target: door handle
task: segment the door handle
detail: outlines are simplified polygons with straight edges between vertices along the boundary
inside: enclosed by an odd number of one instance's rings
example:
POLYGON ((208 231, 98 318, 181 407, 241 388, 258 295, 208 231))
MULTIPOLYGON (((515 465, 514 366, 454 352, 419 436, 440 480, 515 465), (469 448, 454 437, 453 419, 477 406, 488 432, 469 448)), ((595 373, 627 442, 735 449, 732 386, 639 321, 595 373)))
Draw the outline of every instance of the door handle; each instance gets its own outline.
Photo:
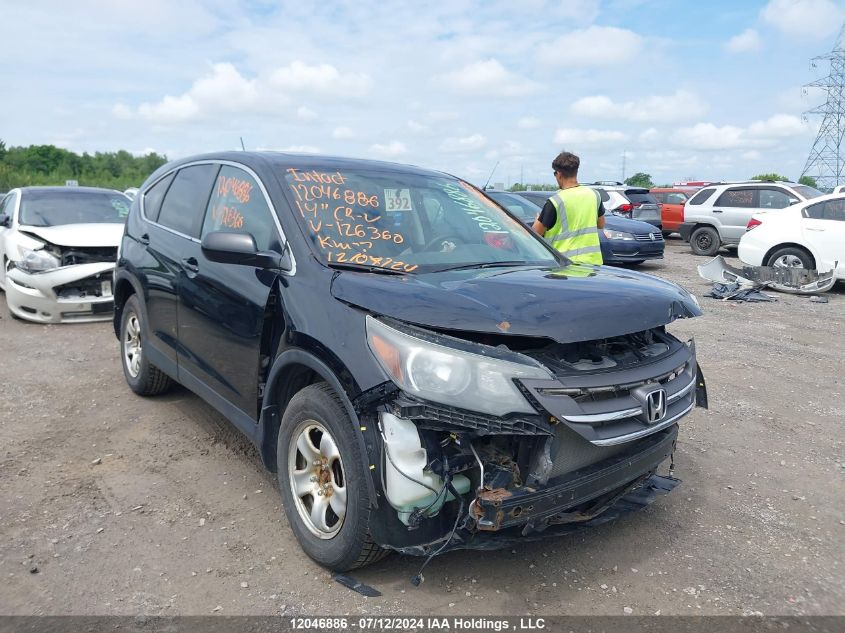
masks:
POLYGON ((144 246, 149 245, 150 242, 149 235, 145 233, 138 238, 138 242, 144 246))
POLYGON ((199 272, 198 261, 193 256, 188 258, 183 258, 181 261, 183 268, 189 273, 193 273, 194 275, 199 272))
POLYGON ((810 231, 819 232, 823 232, 827 229, 822 228, 818 228, 806 227, 806 230, 810 231))
POLYGON ((723 210, 719 209, 713 209, 712 212, 715 213, 723 213, 723 210))

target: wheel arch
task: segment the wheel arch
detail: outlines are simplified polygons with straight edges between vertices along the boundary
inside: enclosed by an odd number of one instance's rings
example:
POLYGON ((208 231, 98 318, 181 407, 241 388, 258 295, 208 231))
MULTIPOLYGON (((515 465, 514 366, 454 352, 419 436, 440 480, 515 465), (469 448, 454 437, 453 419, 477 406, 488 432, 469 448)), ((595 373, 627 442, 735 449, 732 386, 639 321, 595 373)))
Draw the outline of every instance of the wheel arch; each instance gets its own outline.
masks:
POLYGON ((814 266, 817 266, 819 259, 814 251, 810 248, 807 245, 795 242, 784 242, 776 245, 767 250, 762 259, 762 265, 767 266, 770 258, 776 251, 785 248, 793 248, 804 251, 812 258, 814 266))
MULTIPOLYGON (((123 307, 131 295, 136 294, 140 297, 144 296, 140 285, 138 281, 127 274, 118 272, 115 276, 113 293, 114 299, 114 305, 113 328, 116 337, 120 338, 120 331, 123 307)), ((146 306, 144 301, 141 301, 141 308, 144 312, 144 321, 146 324, 146 306)))
MULTIPOLYGON (((355 395, 361 390, 353 381, 351 374, 339 359, 328 353, 328 358, 319 352, 319 343, 314 341, 315 347, 311 349, 300 347, 287 349, 277 356, 268 375, 259 423, 257 442, 263 463, 272 473, 277 471, 276 446, 283 413, 290 400, 298 391, 311 384, 324 381, 334 390, 340 399, 353 425, 362 458, 361 468, 365 469, 371 506, 377 507, 375 484, 371 475, 370 454, 364 437, 367 427, 362 425, 351 401, 350 394, 355 395), (343 381, 337 376, 344 376, 343 381)), ((371 428, 368 433, 374 433, 371 428)))

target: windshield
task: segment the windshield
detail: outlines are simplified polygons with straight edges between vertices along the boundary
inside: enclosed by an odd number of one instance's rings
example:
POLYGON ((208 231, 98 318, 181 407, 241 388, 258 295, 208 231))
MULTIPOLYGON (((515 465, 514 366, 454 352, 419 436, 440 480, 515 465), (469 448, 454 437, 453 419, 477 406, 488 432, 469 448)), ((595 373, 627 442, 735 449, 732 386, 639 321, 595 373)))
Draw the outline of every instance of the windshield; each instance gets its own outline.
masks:
POLYGON ((537 218, 542 208, 516 194, 496 192, 486 192, 488 196, 500 204, 513 214, 520 218, 525 223, 533 223, 537 218))
POLYGON ((450 177, 422 175, 400 171, 304 170, 289 168, 284 175, 291 191, 295 217, 323 263, 368 266, 409 273, 488 265, 558 265, 555 255, 524 226, 466 183, 450 177))
POLYGON ((90 223, 123 223, 127 219, 131 202, 125 195, 116 192, 92 191, 42 190, 44 191, 27 191, 22 195, 20 211, 20 224, 24 225, 45 227, 60 225, 90 223))
POLYGON ((822 192, 812 187, 804 185, 793 185, 792 188, 806 199, 810 199, 818 197, 823 195, 822 192))

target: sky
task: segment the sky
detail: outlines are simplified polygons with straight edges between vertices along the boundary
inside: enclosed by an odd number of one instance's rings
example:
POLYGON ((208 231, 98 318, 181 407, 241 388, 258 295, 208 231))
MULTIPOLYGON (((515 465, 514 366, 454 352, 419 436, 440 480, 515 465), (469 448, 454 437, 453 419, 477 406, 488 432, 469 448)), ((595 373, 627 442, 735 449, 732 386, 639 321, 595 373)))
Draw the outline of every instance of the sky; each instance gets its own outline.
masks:
POLYGON ((214 150, 245 149, 297 151, 388 160, 446 171, 481 185, 495 168, 491 183, 553 183, 551 160, 562 149, 581 156, 581 181, 618 180, 635 172, 648 172, 658 184, 691 179, 739 179, 774 171, 795 179, 800 175, 820 121, 802 119, 802 112, 825 102, 824 92, 801 86, 826 75, 825 63, 811 67, 810 58, 832 51, 845 17, 845 0, 519 0, 449 0, 445 2, 350 0, 299 1, 147 0, 143 3, 120 0, 30 1, 0 0, 0 22, 5 26, 1 58, 0 138, 9 146, 50 143, 79 152, 126 150, 139 154, 156 150, 172 159, 214 150))

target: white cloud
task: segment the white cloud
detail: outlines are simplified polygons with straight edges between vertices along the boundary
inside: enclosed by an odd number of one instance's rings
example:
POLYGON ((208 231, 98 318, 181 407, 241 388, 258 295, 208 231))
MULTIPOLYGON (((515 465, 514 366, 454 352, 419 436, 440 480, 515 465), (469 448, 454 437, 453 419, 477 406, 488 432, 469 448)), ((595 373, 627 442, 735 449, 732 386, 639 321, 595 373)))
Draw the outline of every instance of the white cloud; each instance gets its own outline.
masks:
MULTIPOLYGON (((210 73, 196 80, 187 92, 178 96, 168 95, 156 103, 142 103, 137 110, 137 114, 142 118, 162 124, 183 122, 197 118, 202 114, 217 112, 237 111, 254 107, 258 100, 258 91, 255 79, 245 79, 231 63, 218 63, 212 65, 210 73)), ((121 108, 119 103, 113 110, 114 115, 126 117, 129 113, 128 108, 121 108)))
POLYGON ((638 138, 640 142, 645 143, 652 143, 660 138, 660 134, 656 128, 652 127, 645 130, 639 134, 638 138))
POLYGON ((762 19, 788 35, 811 37, 815 39, 823 38, 838 31, 845 16, 845 11, 841 5, 829 0, 771 0, 761 12, 762 19))
POLYGON ((318 117, 317 113, 305 106, 300 106, 297 110, 296 114, 299 120, 306 122, 311 122, 317 119, 318 117))
POLYGON ((706 150, 747 149, 771 147, 789 138, 799 136, 807 131, 808 127, 795 115, 777 114, 765 120, 755 122, 746 128, 733 125, 718 126, 711 123, 701 123, 677 130, 671 138, 675 143, 691 149, 706 150))
POLYGON ((540 47, 538 53, 538 59, 545 63, 576 68, 580 66, 597 66, 617 64, 632 60, 643 49, 643 38, 632 31, 615 27, 603 27, 594 25, 585 29, 569 32, 540 47))
POLYGON ((733 53, 741 53, 759 50, 762 46, 762 41, 758 32, 754 29, 748 28, 741 33, 734 36, 727 41, 724 46, 727 51, 733 53))
POLYGON ((783 114, 776 114, 766 120, 752 123, 748 129, 749 136, 756 138, 769 139, 781 139, 799 135, 803 133, 808 129, 798 116, 783 114))
POLYGON ((333 138, 338 139, 349 139, 354 138, 355 134, 351 128, 343 126, 335 127, 332 133, 333 138))
POLYGON ((269 76, 269 81, 271 85, 286 91, 325 95, 336 97, 345 97, 356 98, 366 96, 372 87, 372 80, 367 74, 359 73, 341 73, 335 66, 328 64, 320 64, 311 66, 298 60, 292 62, 287 66, 272 71, 269 76))
POLYGON ((415 120, 411 119, 406 124, 408 129, 412 132, 416 134, 420 134, 424 133, 428 131, 428 127, 426 125, 419 122, 415 120))
POLYGON ((518 97, 537 92, 539 85, 521 76, 506 69, 498 60, 492 58, 486 60, 474 62, 454 71, 443 74, 435 78, 436 82, 457 94, 481 98, 490 97, 518 97))
MULTIPOLYGON (((599 0, 558 0, 550 10, 558 16, 570 20, 577 20, 588 24, 594 21, 599 15, 599 0)), ((544 9, 542 5, 537 9, 544 9)))
POLYGON ((466 137, 454 138, 446 138, 442 143, 440 147, 442 151, 451 153, 474 152, 478 151, 486 147, 487 143, 486 137, 480 134, 474 134, 466 137))
POLYGON ((398 157, 407 154, 408 150, 405 144, 399 141, 395 140, 385 144, 376 143, 369 148, 372 152, 380 156, 387 157, 398 157))
POLYGON ((535 117, 527 116, 520 118, 517 122, 517 127, 520 129, 532 129, 538 127, 540 124, 540 120, 535 117))
POLYGON ((592 129, 562 128, 558 128, 555 134, 554 141, 558 144, 565 144, 570 150, 575 146, 597 146, 608 145, 622 142, 627 140, 627 135, 621 131, 592 129))
POLYGON ((707 112, 707 106, 697 95, 684 90, 678 90, 673 95, 660 96, 654 95, 635 101, 621 102, 617 103, 608 97, 603 95, 584 97, 576 101, 571 105, 570 110, 575 114, 586 117, 644 122, 649 121, 675 121, 700 117, 707 112))

